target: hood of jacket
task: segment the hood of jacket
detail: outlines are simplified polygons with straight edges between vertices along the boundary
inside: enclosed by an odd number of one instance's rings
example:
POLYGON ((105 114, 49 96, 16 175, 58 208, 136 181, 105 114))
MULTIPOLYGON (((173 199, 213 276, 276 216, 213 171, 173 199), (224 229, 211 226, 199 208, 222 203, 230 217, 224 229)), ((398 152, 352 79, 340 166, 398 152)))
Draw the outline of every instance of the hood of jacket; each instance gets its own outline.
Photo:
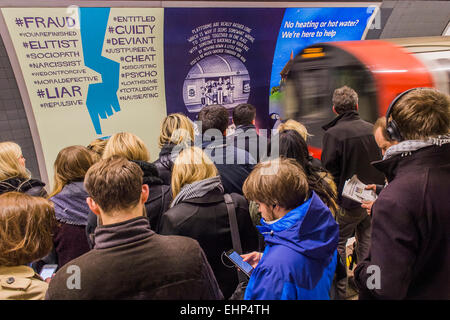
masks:
POLYGON ((143 161, 138 160, 138 161, 133 160, 132 162, 133 162, 139 165, 142 170, 144 174, 143 179, 143 183, 149 185, 149 186, 156 185, 161 185, 163 184, 163 180, 159 177, 159 173, 157 168, 155 164, 143 161))
POLYGON ((333 217, 329 209, 320 199, 314 191, 308 200, 298 207, 289 212, 279 220, 271 224, 267 223, 261 218, 261 226, 257 226, 260 231, 264 236, 266 244, 270 246, 277 245, 282 245, 313 259, 325 259, 324 263, 328 264, 337 247, 338 241, 338 226, 333 217))
POLYGON ((338 122, 345 121, 357 120, 360 119, 359 113, 357 111, 353 110, 351 111, 344 112, 344 113, 339 115, 326 125, 325 125, 321 127, 326 131, 337 124, 338 122))
POLYGON ((35 187, 44 187, 45 183, 35 179, 28 179, 13 177, 15 178, 12 178, 0 181, 0 194, 13 191, 22 192, 26 192, 32 188, 35 187))
POLYGON ((87 217, 90 211, 85 199, 89 196, 84 187, 83 181, 78 181, 76 182, 72 182, 66 185, 63 190, 49 199, 54 203, 56 219, 61 222, 73 225, 83 226, 87 225, 87 217))

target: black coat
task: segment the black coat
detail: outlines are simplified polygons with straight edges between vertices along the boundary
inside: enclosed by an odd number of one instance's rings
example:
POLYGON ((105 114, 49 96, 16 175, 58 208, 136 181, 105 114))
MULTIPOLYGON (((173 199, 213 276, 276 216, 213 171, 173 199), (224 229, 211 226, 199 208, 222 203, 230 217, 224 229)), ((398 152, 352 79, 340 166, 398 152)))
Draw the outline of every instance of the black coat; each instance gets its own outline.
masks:
POLYGON ((345 181, 350 179, 355 173, 361 181, 366 184, 384 184, 384 177, 382 173, 370 164, 373 161, 381 160, 381 153, 377 145, 373 135, 373 125, 361 119, 356 111, 350 111, 340 115, 322 128, 327 131, 323 135, 322 166, 331 173, 337 186, 338 198, 338 204, 346 209, 352 209, 360 206, 360 203, 354 201, 341 196, 345 181))
POLYGON ((253 158, 257 162, 259 162, 267 157, 267 152, 268 144, 267 137, 258 135, 255 125, 242 125, 237 127, 235 132, 231 135, 226 138, 236 147, 242 149, 248 152, 253 158))
MULTIPOLYGON (((232 268, 227 268, 222 262, 222 253, 227 251, 233 248, 228 214, 223 193, 216 188, 202 197, 183 201, 164 213, 161 220, 160 233, 166 235, 178 235, 187 236, 197 240, 204 251, 214 272, 215 276, 225 298, 229 298, 236 288, 238 283, 238 279, 236 269, 232 268)), ((237 194, 231 194, 236 209, 236 213, 242 247, 244 253, 258 250, 258 236, 257 231, 253 224, 249 214, 247 201, 241 196, 237 194)), ((223 259, 227 263, 226 258, 223 259)))
POLYGON ((162 147, 160 152, 159 154, 159 158, 153 163, 156 167, 159 173, 159 176, 163 181, 165 185, 171 185, 171 177, 173 165, 171 154, 172 151, 175 146, 174 144, 167 144, 162 147))
MULTIPOLYGON (((160 223, 160 219, 162 214, 169 209, 172 198, 172 194, 170 186, 163 184, 164 182, 159 177, 159 175, 155 165, 144 161, 132 161, 139 165, 144 172, 143 183, 149 185, 149 196, 145 204, 146 213, 150 223, 150 227, 155 231, 158 232, 157 227, 160 223)), ((90 247, 92 248, 94 243, 93 237, 97 223, 97 217, 94 213, 90 212, 88 216, 88 223, 86 227, 86 231, 90 247)))
POLYGON ((247 152, 234 146, 230 140, 224 137, 219 140, 213 140, 211 143, 211 138, 204 135, 203 138, 204 140, 201 146, 203 150, 210 158, 214 163, 220 175, 223 186, 226 193, 236 193, 243 195, 242 186, 256 163, 256 160, 247 152))
POLYGON ((21 192, 33 196, 43 197, 47 197, 47 193, 45 189, 45 183, 42 182, 36 179, 31 179, 15 178, 11 178, 6 180, 0 181, 0 194, 13 191, 21 192))
POLYGON ((450 299, 450 284, 449 279, 450 259, 450 143, 440 147, 433 146, 420 149, 407 156, 398 155, 386 160, 373 164, 387 175, 389 183, 382 191, 372 207, 372 231, 369 257, 360 263, 355 270, 355 280, 360 290, 360 299, 450 299), (373 271, 367 269, 372 265, 379 266, 381 273, 380 289, 368 290, 366 284, 373 271))

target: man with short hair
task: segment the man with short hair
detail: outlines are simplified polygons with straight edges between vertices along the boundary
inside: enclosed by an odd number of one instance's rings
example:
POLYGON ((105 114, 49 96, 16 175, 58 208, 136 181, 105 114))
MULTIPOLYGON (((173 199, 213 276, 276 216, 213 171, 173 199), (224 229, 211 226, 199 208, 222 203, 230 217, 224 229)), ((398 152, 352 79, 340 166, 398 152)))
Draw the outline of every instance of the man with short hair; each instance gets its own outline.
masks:
MULTIPOLYGON (((337 115, 335 119, 323 127, 325 131, 323 138, 322 165, 333 175, 338 191, 338 203, 341 208, 336 216, 339 226, 339 244, 338 248, 342 261, 346 262, 346 241, 355 234, 356 240, 356 252, 358 260, 363 259, 368 253, 370 241, 370 230, 371 220, 365 209, 358 202, 342 197, 342 192, 345 182, 356 174, 361 181, 366 184, 384 184, 384 175, 370 164, 373 161, 381 159, 381 154, 372 133, 373 125, 361 119, 358 113, 358 94, 352 89, 345 86, 335 90, 332 98, 333 110, 337 115)), ((338 282, 338 298, 345 299, 347 283, 347 279, 338 282)))
POLYGON ((149 187, 143 183, 143 173, 138 165, 122 157, 114 156, 94 164, 88 171, 85 178, 85 187, 89 195, 87 202, 91 210, 100 217, 100 222, 95 231, 95 246, 93 250, 69 262, 59 270, 51 281, 46 298, 52 300, 69 300, 80 299, 84 300, 143 299, 219 299, 223 298, 213 273, 198 242, 190 238, 177 236, 161 236, 151 230, 145 212, 144 204, 149 194, 149 187))
POLYGON ((360 299, 450 299, 449 281, 450 259, 450 199, 449 195, 450 185, 450 97, 432 88, 419 88, 404 93, 395 102, 386 117, 391 138, 395 137, 398 143, 388 148, 382 160, 373 164, 386 174, 388 183, 372 207, 372 237, 369 257, 359 263, 355 271, 355 280, 360 292, 360 299))
POLYGON ((251 154, 254 159, 258 162, 267 156, 267 137, 258 135, 255 124, 256 122, 256 109, 253 105, 245 103, 246 104, 240 104, 234 108, 232 116, 236 129, 234 133, 228 137, 237 148, 245 150, 251 154))
POLYGON ((255 268, 248 283, 244 296, 245 300, 329 300, 329 294, 337 262, 338 227, 329 209, 315 193, 309 189, 308 182, 303 168, 293 159, 280 158, 257 164, 245 182, 243 189, 246 198, 257 203, 262 216, 261 226, 257 226, 261 233, 265 238, 266 247, 264 253, 254 252, 243 255, 244 260, 251 264, 255 268))
MULTIPOLYGON (((212 105, 202 108, 198 115, 198 119, 201 123, 202 144, 201 147, 215 164, 220 174, 225 193, 237 193, 242 195, 242 186, 245 180, 251 171, 256 161, 247 151, 237 148, 232 141, 226 139, 226 134, 229 121, 229 114, 226 108, 221 105, 212 105)), ((198 144, 198 138, 195 143, 198 144)))

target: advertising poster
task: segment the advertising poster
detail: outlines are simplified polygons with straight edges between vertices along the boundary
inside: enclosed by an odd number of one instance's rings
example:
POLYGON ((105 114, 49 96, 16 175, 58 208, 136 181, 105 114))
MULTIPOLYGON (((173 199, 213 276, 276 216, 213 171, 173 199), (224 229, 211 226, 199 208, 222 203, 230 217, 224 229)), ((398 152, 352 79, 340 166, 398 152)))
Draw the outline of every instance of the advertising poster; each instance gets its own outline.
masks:
POLYGON ((222 104, 230 111, 239 103, 252 103, 257 109, 257 125, 260 129, 269 127, 268 116, 268 93, 274 52, 284 9, 230 8, 204 9, 170 8, 165 10, 165 25, 164 29, 165 45, 165 66, 166 100, 168 113, 179 112, 185 113, 194 120, 202 107, 211 104, 222 104))
POLYGON ((134 133, 144 140, 150 150, 153 160, 158 156, 157 139, 161 120, 166 115, 164 82, 163 9, 142 8, 136 9, 116 8, 9 8, 2 10, 23 75, 35 118, 48 174, 51 181, 53 174, 53 163, 59 151, 68 145, 86 145, 96 138, 107 137, 115 133, 125 131, 134 133))
POLYGON ((283 69, 287 68, 288 62, 306 47, 316 43, 335 41, 340 41, 361 40, 367 25, 369 19, 374 11, 374 7, 350 7, 346 8, 286 8, 278 35, 276 47, 274 52, 269 91, 270 97, 270 114, 280 114, 280 85, 282 82, 284 74, 283 69))
POLYGON ((263 9, 203 8, 199 9, 181 8, 170 8, 165 10, 165 75, 167 95, 167 113, 182 112, 194 120, 203 106, 219 103, 223 105, 230 111, 240 103, 251 103, 257 108, 257 127, 271 129, 275 123, 273 114, 280 114, 280 86, 282 79, 281 74, 287 63, 306 46, 320 42, 350 40, 360 40, 374 8, 354 8, 271 8, 263 9))
POLYGON ((361 40, 374 7, 272 8, 140 8, 77 7, 66 8, 1 8, 17 56, 34 116, 49 178, 53 177, 53 164, 59 150, 70 145, 86 145, 96 138, 104 138, 118 132, 131 132, 142 138, 149 148, 152 161, 157 158, 159 151, 157 144, 161 120, 169 113, 181 112, 195 120, 200 110, 207 105, 222 104, 231 112, 239 103, 250 103, 257 108, 256 126, 261 129, 273 128, 281 107, 282 83, 290 60, 306 46, 320 42, 350 40, 361 40))

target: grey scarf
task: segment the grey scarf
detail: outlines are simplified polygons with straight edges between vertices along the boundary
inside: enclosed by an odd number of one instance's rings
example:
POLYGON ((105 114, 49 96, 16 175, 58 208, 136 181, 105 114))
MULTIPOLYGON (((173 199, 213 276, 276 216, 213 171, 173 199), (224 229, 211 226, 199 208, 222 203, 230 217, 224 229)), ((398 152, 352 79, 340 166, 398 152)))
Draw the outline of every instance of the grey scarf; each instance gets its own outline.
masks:
POLYGON ((426 140, 409 140, 403 141, 399 143, 388 148, 383 158, 385 160, 393 157, 400 154, 403 156, 410 154, 414 151, 427 147, 434 145, 440 146, 444 144, 450 143, 450 134, 438 136, 434 138, 430 138, 426 140))
POLYGON ((212 190, 217 188, 224 193, 224 189, 219 175, 214 177, 195 182, 191 184, 188 184, 182 187, 180 191, 174 199, 170 207, 173 207, 184 200, 192 199, 195 198, 199 198, 203 196, 212 190))

